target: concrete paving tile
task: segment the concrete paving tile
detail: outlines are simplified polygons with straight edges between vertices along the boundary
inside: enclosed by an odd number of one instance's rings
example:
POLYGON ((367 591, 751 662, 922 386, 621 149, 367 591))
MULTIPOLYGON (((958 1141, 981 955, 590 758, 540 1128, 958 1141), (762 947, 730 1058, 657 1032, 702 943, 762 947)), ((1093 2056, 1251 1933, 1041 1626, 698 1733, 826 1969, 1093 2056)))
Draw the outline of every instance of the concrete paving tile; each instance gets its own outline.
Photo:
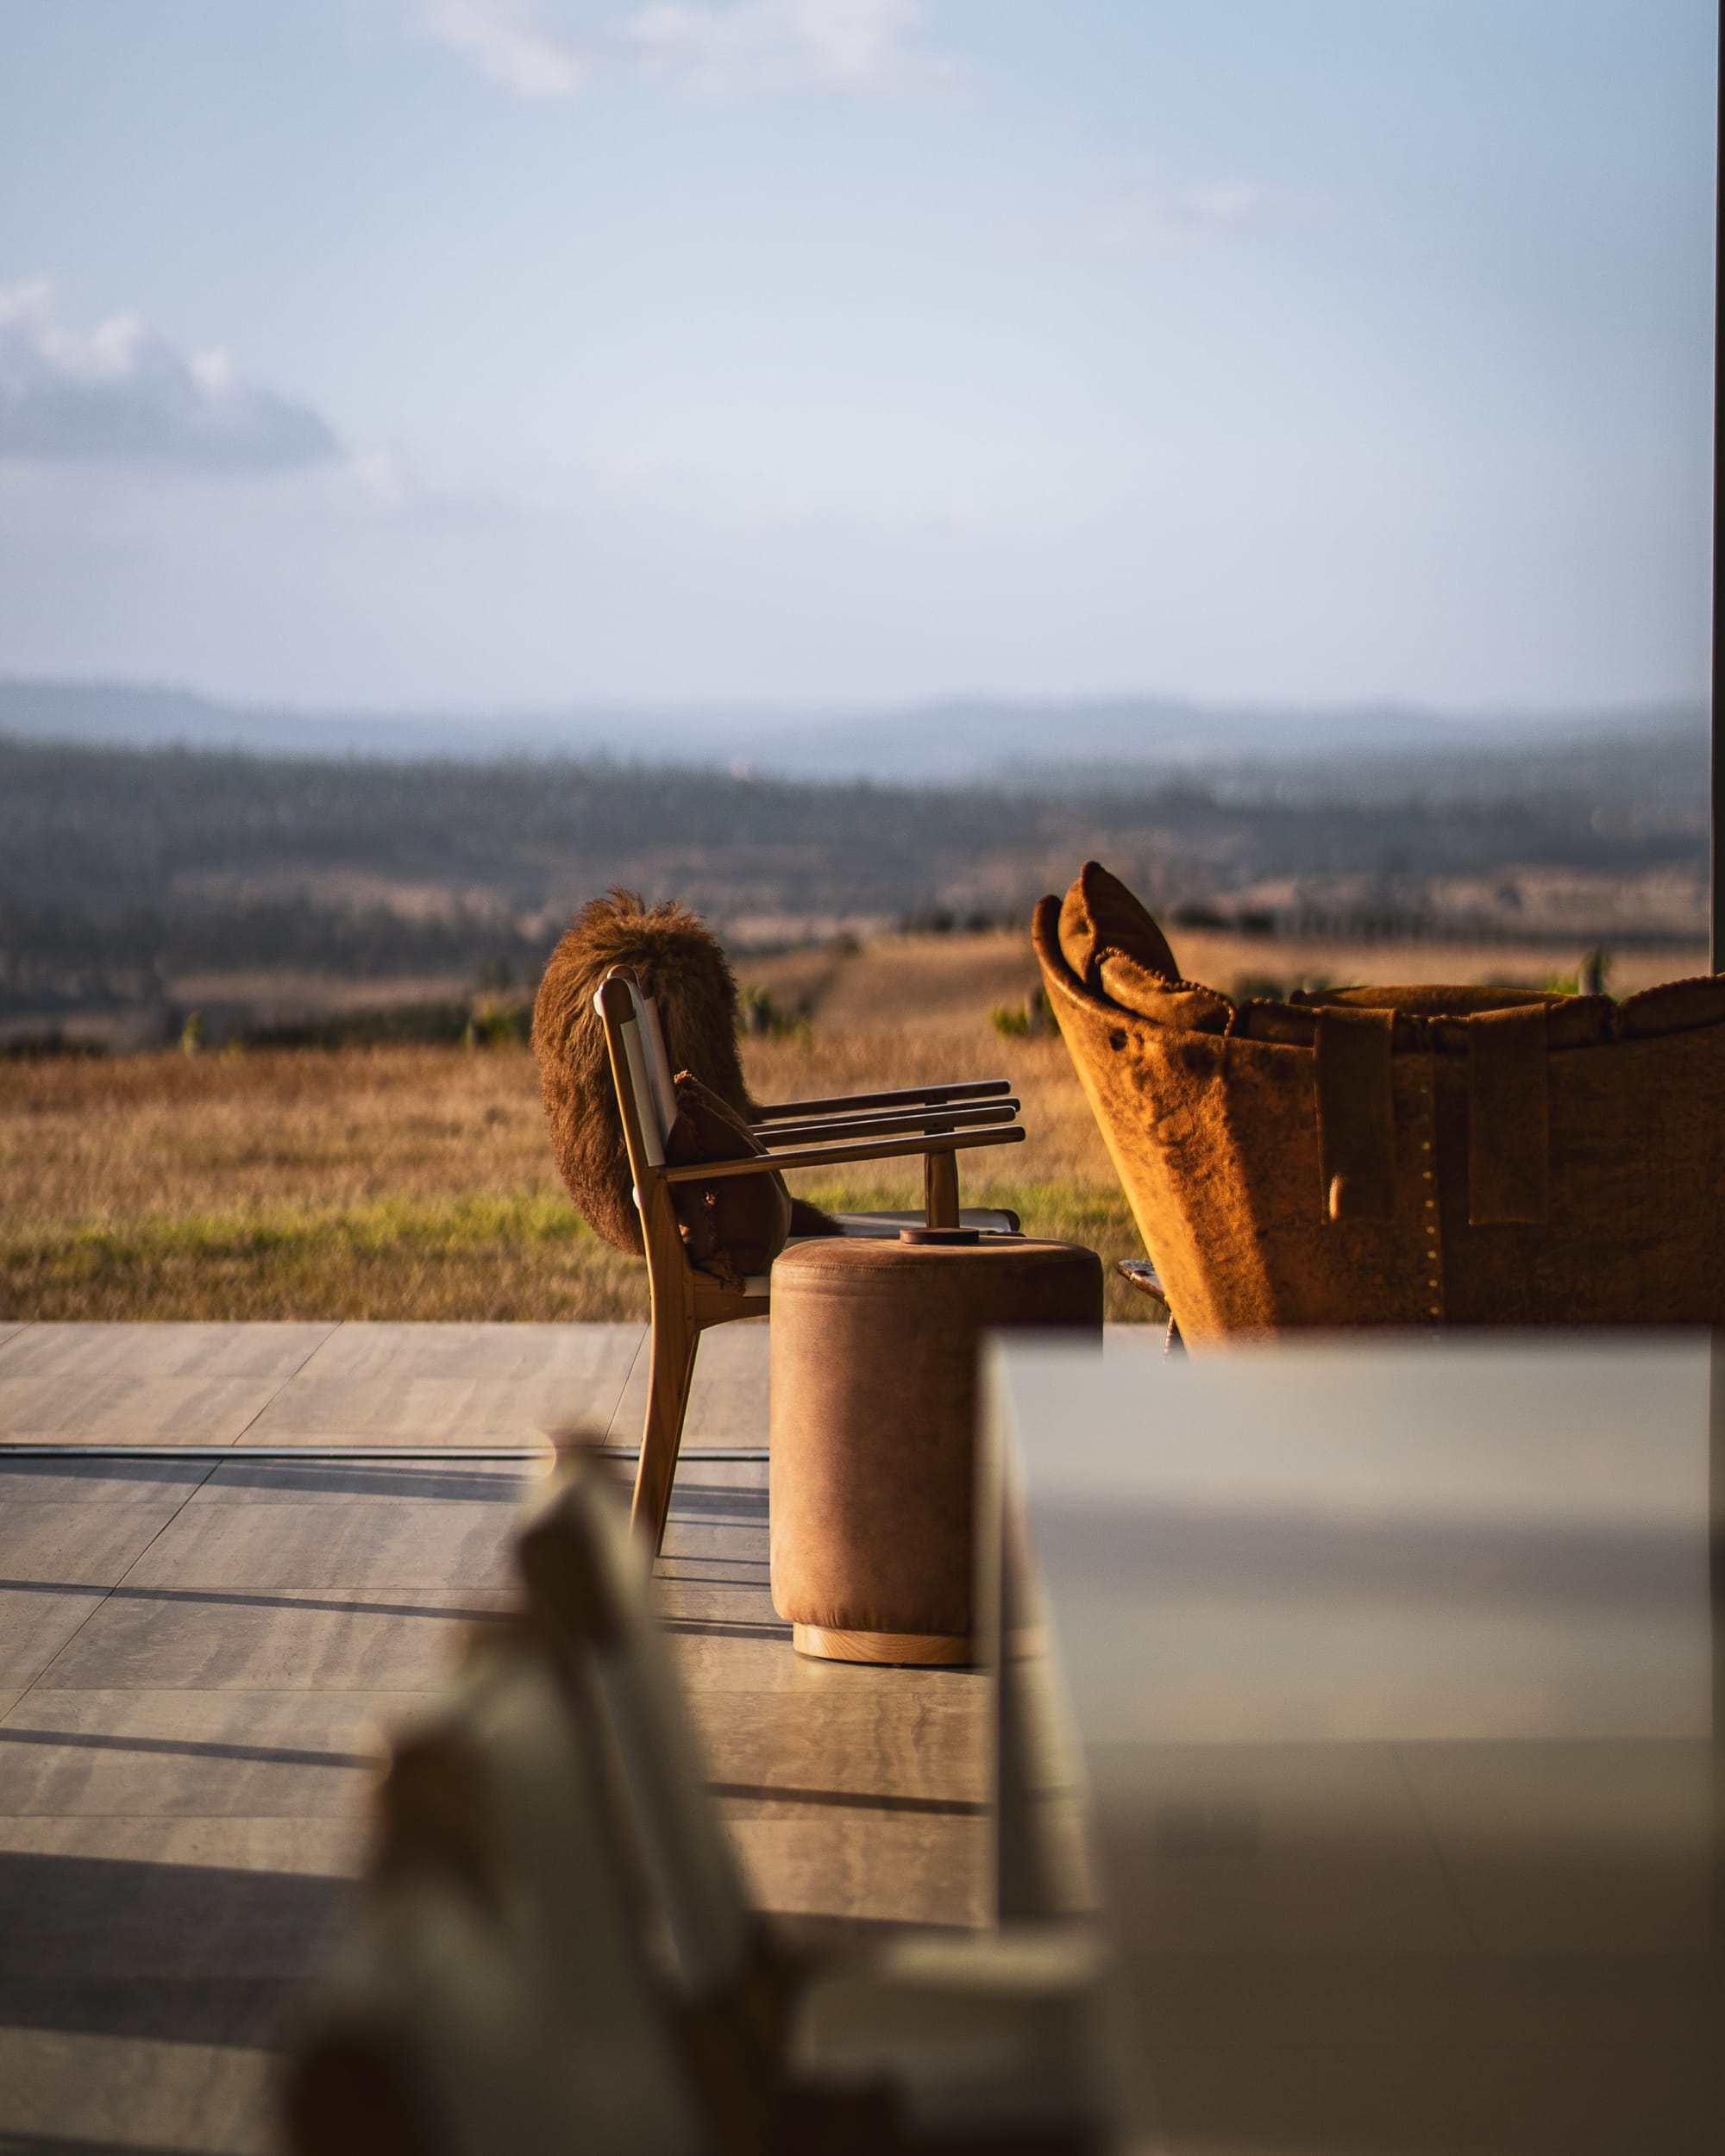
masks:
POLYGON ((0 1320, 0 1352, 3 1352, 8 1344, 28 1329, 34 1321, 28 1319, 0 1320))
POLYGON ((0 1508, 29 1503, 164 1503, 185 1498, 206 1481, 213 1470, 208 1461, 152 1458, 142 1455, 129 1458, 66 1456, 45 1458, 6 1458, 0 1453, 0 1508))
POLYGON ((975 1805, 987 1794, 983 1730, 984 1680, 978 1675, 885 1670, 809 1663, 809 1670, 832 1672, 831 1685, 790 1685, 782 1692, 707 1691, 691 1701, 712 1780, 731 1793, 782 1802, 796 1796, 862 1807, 862 1799, 915 1800, 919 1806, 975 1805), (849 1674, 865 1679, 858 1687, 838 1681, 849 1674), (906 1686, 906 1677, 931 1681, 906 1686))
POLYGON ((28 1337, 6 1342, 0 1357, 0 1374, 10 1377, 240 1378, 285 1380, 338 1327, 327 1323, 79 1323, 40 1322, 29 1327, 28 1337))
POLYGON ((49 1501, 15 1506, 0 1510, 0 1581, 26 1590, 85 1586, 110 1586, 121 1579, 181 1507, 174 1501, 107 1503, 49 1501))
POLYGON ((985 1821, 975 1816, 878 1813, 837 1807, 782 1807, 769 1811, 721 1800, 726 1833, 740 1858, 754 1905, 775 1915, 809 1915, 917 1925, 981 1926, 988 1915, 985 1821))
POLYGON ((674 1516, 668 1522, 662 1553, 668 1559, 692 1559, 766 1568, 769 1560, 765 1535, 751 1523, 738 1524, 674 1516))
POLYGON ((792 1646, 792 1628, 788 1621, 672 1631, 671 1640, 674 1661, 681 1683, 689 1692, 745 1690, 754 1693, 796 1693, 809 1699, 812 1711, 819 1711, 819 1704, 801 1672, 808 1659, 795 1653, 792 1646))
POLYGON ((517 1445, 537 1442, 546 1434, 608 1413, 611 1381, 554 1375, 526 1378, 423 1377, 403 1375, 295 1379, 280 1389, 246 1431, 245 1442, 255 1445, 358 1443, 367 1445, 517 1445))
POLYGON ((505 1589, 512 1579, 511 1543, 519 1520, 513 1505, 458 1500, 342 1498, 290 1499, 264 1506, 189 1502, 129 1575, 129 1586, 191 1589, 378 1590, 383 1589, 505 1589))
POLYGON ((33 1987, 122 1978, 129 1969, 139 1990, 161 1984, 307 1980, 336 1943, 332 1921, 352 1908, 354 1883, 345 1877, 252 1866, 231 1869, 204 1863, 185 1867, 158 1854, 141 1858, 63 1850, 0 1850, 0 2023, 41 2021, 33 1987))
POLYGON ((613 1381, 619 1388, 632 1363, 646 1328, 639 1324, 483 1323, 347 1324, 335 1331, 304 1366, 306 1379, 506 1379, 518 1382, 555 1378, 598 1386, 613 1381))
POLYGON ((555 1460, 549 1449, 534 1460, 426 1460, 405 1452, 398 1459, 327 1458, 280 1459, 250 1457, 242 1447, 216 1462, 195 1495, 200 1506, 227 1504, 265 1506, 287 1501, 399 1498, 427 1501, 460 1499, 515 1508, 531 1502, 545 1488, 555 1460))
POLYGON ((388 1732, 412 1718, 417 1695, 303 1692, 50 1690, 39 1686, 22 1695, 0 1723, 0 1813, 58 1815, 342 1816, 363 1805, 386 1755, 388 1732))
POLYGON ((678 1510, 685 1492, 737 1489, 767 1491, 770 1467, 767 1459, 723 1460, 699 1454, 685 1454, 681 1457, 673 1495, 673 1513, 678 1510))
POLYGON ((107 1858, 187 1870, 209 1869, 227 1873, 257 1871, 355 1878, 361 1876, 368 1857, 371 1829, 369 1818, 358 1812, 348 1815, 315 1818, 231 1816, 183 1817, 0 1815, 0 1852, 107 1858))
POLYGON ((718 1633, 728 1630, 768 1627, 776 1632, 781 1622, 773 1607, 766 1575, 759 1573, 724 1576, 710 1575, 696 1568, 680 1573, 662 1559, 654 1579, 653 1605, 662 1621, 674 1633, 718 1633))
POLYGON ((614 1407, 604 1435, 605 1445, 638 1447, 643 1435, 651 1348, 650 1328, 645 1326, 625 1377, 624 1385, 614 1407))
POLYGON ((135 1377, 124 1374, 104 1375, 70 1369, 55 1374, 0 1376, 0 1439, 111 1443, 231 1443, 263 1410, 283 1382, 279 1378, 219 1377, 135 1377))
POLYGON ((18 1587, 0 1581, 0 1686, 10 1691, 22 1689, 34 1682, 97 1610, 108 1590, 95 1586, 80 1591, 18 1587))
POLYGON ((247 1437, 251 1443, 329 1442, 480 1444, 530 1442, 549 1429, 606 1428, 643 1332, 640 1325, 358 1325, 341 1327, 273 1402, 247 1437))
POLYGON ((686 1475, 681 1473, 674 1484, 670 1519, 680 1526, 726 1527, 755 1531, 765 1552, 768 1524, 768 1493, 765 1478, 766 1463, 741 1463, 737 1465, 754 1468, 759 1479, 752 1482, 718 1480, 714 1469, 697 1460, 691 1460, 686 1475))
POLYGON ((6 2090, 5 2127, 13 2149, 42 2151, 42 2156, 271 2156, 281 2147, 274 2102, 278 2060, 262 2050, 110 2035, 74 2030, 0 2029, 0 2086, 6 2090))
MULTIPOLYGON (((445 1681, 457 1664, 475 1627, 492 1624, 519 1599, 505 1591, 396 1590, 385 1596, 287 1590, 145 1588, 126 1585, 116 1590, 89 1618, 65 1651, 43 1666, 43 1681, 50 1689, 151 1689, 187 1687, 212 1689, 406 1691, 432 1689, 445 1681)), ((7 1651, 0 1646, 0 1675, 7 1672, 7 1651)))
MULTIPOLYGON (((703 1445, 766 1445, 768 1439, 768 1326, 763 1321, 746 1320, 711 1329, 700 1338, 683 1437, 683 1457, 703 1445)), ((609 1443, 638 1445, 645 1415, 650 1359, 643 1344, 610 1423, 609 1443)))

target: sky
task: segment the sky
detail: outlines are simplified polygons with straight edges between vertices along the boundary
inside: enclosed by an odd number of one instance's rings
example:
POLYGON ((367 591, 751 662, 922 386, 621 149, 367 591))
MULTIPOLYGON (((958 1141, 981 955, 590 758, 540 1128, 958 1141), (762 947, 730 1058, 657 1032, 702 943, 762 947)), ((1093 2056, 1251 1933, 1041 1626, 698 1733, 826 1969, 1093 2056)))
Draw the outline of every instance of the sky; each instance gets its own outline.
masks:
POLYGON ((166 683, 273 705, 483 710, 606 702, 668 713, 692 705, 856 708, 938 697, 1151 694, 1295 705, 1395 699, 1462 711, 1590 708, 1705 694, 1709 642, 1716 9, 1689 0, 0 0, 0 673, 166 683))

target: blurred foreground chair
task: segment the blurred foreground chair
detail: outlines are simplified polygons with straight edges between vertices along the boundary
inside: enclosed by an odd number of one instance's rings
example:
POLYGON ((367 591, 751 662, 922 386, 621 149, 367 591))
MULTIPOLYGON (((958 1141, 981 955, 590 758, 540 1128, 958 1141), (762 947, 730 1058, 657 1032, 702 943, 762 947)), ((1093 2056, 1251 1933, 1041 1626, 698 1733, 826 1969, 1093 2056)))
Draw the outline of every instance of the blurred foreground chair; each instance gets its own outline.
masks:
POLYGON ((381 1847, 357 1931, 337 1965, 288 2081, 286 2108, 293 2146, 304 2156, 551 2156, 573 2147, 640 2151, 643 2156, 699 2156, 710 2147, 690 2078, 656 2002, 625 1875, 611 1833, 595 1763, 549 1658, 521 1638, 478 1645, 467 1670, 431 1718, 398 1745, 381 1794, 381 1847))
POLYGON ((577 2147, 595 2156, 886 2156, 916 2150, 985 2156, 1075 2156, 1106 2147, 1113 2112, 1094 1935, 1088 1926, 1049 1923, 994 1936, 931 1934, 823 1963, 786 1953, 750 1908, 706 1789, 665 1641, 648 1608, 649 1560, 602 1470, 584 1462, 560 1482, 521 1545, 529 1606, 524 1622, 484 1644, 439 1712, 398 1745, 381 1794, 382 1844, 361 1924, 296 2056, 286 2107, 298 2156, 545 2155, 577 2147))
POLYGON ((1019 1219, 1007 1209, 960 1208, 957 1152, 1021 1142, 1026 1135, 1006 1080, 963 1082, 779 1104, 746 1121, 684 1073, 674 1077, 654 1004, 626 968, 609 971, 594 998, 605 1037, 648 1266, 652 1305, 649 1392, 632 1514, 656 1551, 663 1539, 699 1334, 721 1322, 768 1314, 771 1262, 786 1243, 791 1217, 784 1170, 922 1156, 925 1201, 923 1213, 836 1215, 833 1224, 842 1234, 897 1236, 904 1227, 1015 1233, 1019 1219))
POLYGON ((1061 899, 1042 899, 1032 931, 1049 999, 1182 1337, 1192 1343, 1303 1326, 1725 1325, 1725 975, 1674 981, 1623 1000, 1496 987, 1358 987, 1239 1003, 1182 977, 1162 930, 1124 885, 1091 862, 1061 899))

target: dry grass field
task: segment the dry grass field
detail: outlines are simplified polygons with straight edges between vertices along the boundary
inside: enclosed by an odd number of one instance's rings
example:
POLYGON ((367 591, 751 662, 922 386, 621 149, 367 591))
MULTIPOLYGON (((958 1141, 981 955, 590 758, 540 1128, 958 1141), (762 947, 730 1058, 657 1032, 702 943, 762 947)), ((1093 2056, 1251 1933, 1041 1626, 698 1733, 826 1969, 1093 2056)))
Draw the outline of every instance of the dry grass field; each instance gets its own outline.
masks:
MULTIPOLYGON (((644 1269, 593 1238, 572 1210, 551 1164, 529 1053, 507 1047, 285 1051, 0 1062, 0 1318, 310 1318, 567 1319, 645 1315, 644 1269)), ((739 972, 784 1010, 807 1009, 807 1028, 745 1044, 749 1081, 763 1100, 949 1078, 1005 1075, 1024 1101, 1026 1144, 969 1156, 961 1171, 967 1196, 1016 1206, 1031 1232, 1088 1243, 1108 1260, 1138 1253, 1137 1234, 1058 1038, 999 1038, 988 1023, 991 1006, 1024 1003, 1034 971, 1020 937, 888 938, 854 954, 798 953, 743 963, 739 972)), ((1556 970, 1550 954, 1421 946, 1309 951, 1195 933, 1179 940, 1186 969, 1227 986, 1270 979, 1544 979, 1556 970)), ((915 1163, 883 1164, 839 1181, 818 1172, 798 1179, 804 1194, 831 1206, 914 1203, 919 1171, 915 1163)), ((1612 974, 1618 993, 1697 968, 1690 953, 1643 953, 1612 974)), ((1111 1281, 1111 1315, 1132 1319, 1144 1306, 1111 1281)))
MULTIPOLYGON (((564 1319, 645 1316, 644 1268, 592 1236, 567 1200, 550 1158, 530 1056, 514 1047, 292 1051, 0 1063, 0 1316, 72 1319, 310 1318, 564 1319)), ((1113 1257, 1134 1253, 1137 1238, 1057 1040, 1002 1042, 977 1028, 901 1041, 872 1033, 749 1044, 750 1081, 762 1099, 848 1091, 932 1075, 1008 1075, 1024 1098, 1031 1142, 977 1158, 963 1178, 966 1194, 1016 1206, 1031 1228, 1086 1241, 1113 1257)), ((805 1194, 828 1206, 915 1203, 919 1169, 887 1163, 842 1182, 814 1173, 796 1179, 805 1194)))

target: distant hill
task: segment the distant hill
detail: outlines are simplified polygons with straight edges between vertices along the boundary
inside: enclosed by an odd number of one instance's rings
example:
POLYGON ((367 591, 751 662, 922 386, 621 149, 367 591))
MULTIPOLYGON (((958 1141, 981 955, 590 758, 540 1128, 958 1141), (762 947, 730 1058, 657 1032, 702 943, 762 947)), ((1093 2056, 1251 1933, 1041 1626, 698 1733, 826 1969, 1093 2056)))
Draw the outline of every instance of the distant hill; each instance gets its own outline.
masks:
POLYGON ((179 688, 0 678, 0 737, 69 745, 235 750, 262 756, 483 761, 517 757, 705 766, 771 777, 931 784, 1038 782, 1059 774, 1086 787, 1121 768, 1155 777, 1245 766, 1310 766, 1364 758, 1375 768, 1417 758, 1441 764, 1485 754, 1543 756, 1603 743, 1700 742, 1707 716, 1697 704, 1565 713, 1447 714, 1397 704, 1302 707, 1208 706, 1152 696, 1070 699, 953 699, 877 711, 575 705, 561 711, 309 712, 218 701, 179 688))

